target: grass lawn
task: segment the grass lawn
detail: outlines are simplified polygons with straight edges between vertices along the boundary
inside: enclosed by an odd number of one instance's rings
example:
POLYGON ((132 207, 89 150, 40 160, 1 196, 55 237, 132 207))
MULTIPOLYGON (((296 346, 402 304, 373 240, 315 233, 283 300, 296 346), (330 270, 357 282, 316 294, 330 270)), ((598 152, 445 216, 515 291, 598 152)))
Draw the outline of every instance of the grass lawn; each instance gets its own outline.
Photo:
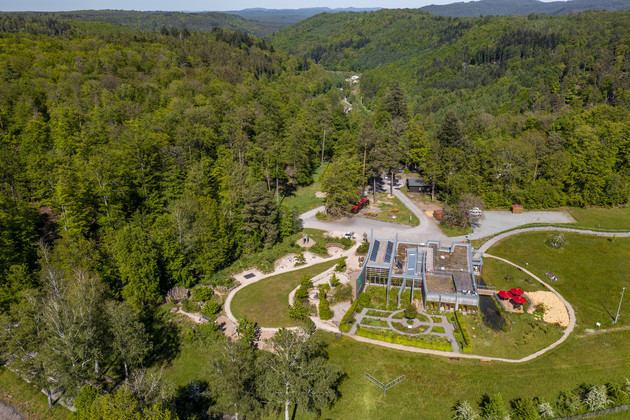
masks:
MULTIPOLYGON (((321 167, 319 167, 313 176, 314 182, 310 185, 297 188, 297 189, 293 195, 284 197, 282 199, 282 203, 290 208, 297 208, 299 214, 300 214, 317 207, 323 205, 323 199, 316 198, 315 194, 317 191, 321 191, 321 184, 320 179, 321 173, 321 167)), ((323 166, 328 168, 328 163, 323 166)))
POLYGON ((57 403, 52 410, 48 408, 47 397, 33 386, 22 379, 4 367, 0 365, 0 400, 17 408, 20 413, 27 419, 67 419, 71 412, 57 403))
MULTIPOLYGON (((527 292, 541 291, 542 290, 548 290, 536 280, 513 266, 496 259, 486 257, 483 261, 483 275, 476 278, 481 277, 486 285, 492 285, 496 287, 496 291, 505 290, 509 290, 512 288, 519 288, 527 292)), ((546 277, 542 276, 541 279, 546 281, 546 277)))
POLYGON ((378 220, 406 225, 415 226, 419 225, 419 220, 396 196, 387 197, 387 193, 377 193, 377 202, 373 203, 373 196, 368 197, 372 201, 370 207, 379 207, 380 211, 376 217, 367 216, 364 210, 359 216, 378 220))
POLYGON ((463 229, 461 227, 457 226, 451 226, 447 224, 443 224, 439 223, 438 226, 442 232, 442 233, 448 237, 452 237, 466 235, 471 233, 472 231, 470 227, 463 229))
POLYGON ((516 359, 526 356, 539 350, 556 341, 562 336, 564 328, 552 325, 540 320, 534 319, 533 315, 527 314, 504 313, 508 323, 509 331, 494 331, 484 326, 479 316, 465 316, 464 321, 472 340, 472 353, 485 356, 500 357, 516 359))
MULTIPOLYGON (((560 280, 549 284, 573 305, 577 318, 576 333, 582 333, 586 329, 595 329, 595 322, 601 322, 601 328, 613 328, 613 319, 618 307, 622 287, 630 288, 630 239, 624 238, 609 239, 577 234, 564 234, 566 242, 562 248, 554 249, 544 243, 552 233, 546 232, 533 232, 507 238, 490 248, 489 253, 506 258, 519 265, 524 266, 528 263, 528 269, 542 279, 546 279, 544 272, 553 272, 560 280)), ((619 319, 615 327, 630 326, 630 304, 622 305, 619 319)), ((491 259, 486 258, 484 264, 491 259)))
POLYGON ((630 206, 624 206, 626 207, 606 208, 570 208, 566 209, 575 219, 578 225, 585 227, 608 229, 630 229, 630 206))
POLYGON ((299 280, 302 275, 315 276, 335 265, 338 260, 332 260, 294 271, 273 276, 252 284, 237 292, 232 301, 231 306, 232 311, 236 318, 240 319, 246 316, 248 320, 255 321, 262 327, 285 327, 298 325, 288 314, 288 294, 299 285, 299 280))
MULTIPOLYGON (((322 418, 364 419, 369 418, 391 418, 391 413, 396 413, 396 419, 420 419, 418 413, 426 413, 422 418, 435 419, 451 419, 451 407, 459 400, 466 400, 475 406, 484 394, 501 393, 506 404, 510 399, 539 397, 554 404, 560 391, 570 391, 583 383, 602 384, 610 381, 622 383, 630 368, 630 330, 579 339, 571 338, 554 350, 530 362, 517 364, 493 362, 489 363, 463 359, 456 361, 441 357, 410 353, 362 343, 344 337, 338 338, 331 334, 320 333, 329 344, 328 351, 331 362, 342 366, 347 376, 340 388, 341 398, 333 408, 322 413, 322 418), (384 396, 382 391, 363 379, 364 372, 368 372, 382 382, 388 382, 404 374, 407 379, 384 396)), ((301 414, 298 418, 309 418, 301 414)))

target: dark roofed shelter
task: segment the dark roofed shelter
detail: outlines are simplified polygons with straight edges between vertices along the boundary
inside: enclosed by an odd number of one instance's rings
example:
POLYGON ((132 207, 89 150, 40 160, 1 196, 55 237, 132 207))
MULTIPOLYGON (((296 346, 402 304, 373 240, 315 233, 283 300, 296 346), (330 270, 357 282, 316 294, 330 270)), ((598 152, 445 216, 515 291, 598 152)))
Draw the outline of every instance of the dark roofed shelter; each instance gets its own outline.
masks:
POLYGON ((409 192, 429 193, 431 190, 431 185, 424 180, 420 178, 407 178, 407 187, 409 192))

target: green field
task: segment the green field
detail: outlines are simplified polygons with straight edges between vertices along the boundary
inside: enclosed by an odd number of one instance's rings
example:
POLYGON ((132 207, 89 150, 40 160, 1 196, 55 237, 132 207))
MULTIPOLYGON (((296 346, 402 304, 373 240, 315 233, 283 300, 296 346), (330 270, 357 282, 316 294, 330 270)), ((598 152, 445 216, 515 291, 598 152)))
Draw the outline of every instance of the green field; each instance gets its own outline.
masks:
POLYGON ((342 397, 332 409, 321 414, 323 418, 364 419, 369 418, 391 418, 391 413, 396 413, 396 419, 450 419, 452 406, 459 400, 467 400, 476 406, 484 393, 494 394, 500 392, 506 402, 519 397, 540 397, 554 404, 560 391, 571 391, 582 383, 601 384, 611 381, 622 382, 630 369, 630 346, 625 346, 630 340, 630 330, 581 339, 571 338, 557 348, 530 362, 517 364, 496 362, 486 363, 474 360, 461 359, 457 361, 442 357, 403 352, 357 342, 349 338, 338 338, 330 334, 322 333, 329 344, 328 351, 331 363, 342 365, 347 377, 340 387, 342 397), (406 375, 406 380, 384 396, 382 391, 363 379, 364 372, 368 372, 383 382, 388 382, 401 375, 406 375))
MULTIPOLYGON (((318 168, 313 176, 313 183, 310 185, 297 188, 293 195, 287 196, 282 198, 282 204, 287 206, 290 208, 297 208, 299 214, 300 214, 317 207, 323 205, 323 200, 316 197, 315 194, 317 191, 321 191, 321 184, 320 180, 321 173, 321 167, 318 168)), ((328 166, 326 163, 325 168, 328 166)))
MULTIPOLYGON (((595 322, 600 322, 603 329, 613 327, 613 319, 618 307, 622 287, 630 288, 630 239, 624 238, 609 239, 577 234, 564 234, 567 243, 561 249, 553 249, 544 243, 552 233, 546 232, 534 232, 510 237, 493 246, 488 252, 505 258, 521 266, 527 266, 530 271, 544 280, 546 272, 553 272, 560 280, 549 284, 573 305, 577 318, 576 332, 580 334, 586 329, 595 329, 595 322)), ((630 325, 630 304, 622 305, 619 321, 614 326, 618 327, 630 325)), ((491 260, 486 257, 484 264, 491 260)))
POLYGON ((540 320, 534 319, 533 315, 528 314, 504 313, 508 324, 509 331, 494 331, 484 326, 479 316, 465 316, 464 319, 472 340, 472 353, 483 356, 519 359, 540 350, 561 338, 565 328, 552 325, 540 320))
MULTIPOLYGON (((495 286, 496 291, 505 290, 509 290, 512 288, 519 288, 527 292, 532 292, 536 291, 547 290, 544 286, 537 281, 515 267, 499 260, 491 258, 484 258, 483 263, 483 273, 480 277, 486 284, 495 286)), ((546 282, 546 278, 542 275, 541 279, 546 282)))
POLYGON ((312 277, 337 264, 337 260, 332 260, 294 271, 273 276, 252 284, 244 288, 236 293, 231 303, 231 309, 235 317, 240 319, 246 316, 248 320, 255 321, 262 327, 286 327, 298 325, 288 315, 288 297, 290 292, 298 286, 300 277, 305 274, 312 277))
POLYGON ((584 227, 607 229, 613 229, 630 230, 630 206, 623 206, 625 207, 605 208, 570 208, 566 209, 575 219, 578 225, 584 227))

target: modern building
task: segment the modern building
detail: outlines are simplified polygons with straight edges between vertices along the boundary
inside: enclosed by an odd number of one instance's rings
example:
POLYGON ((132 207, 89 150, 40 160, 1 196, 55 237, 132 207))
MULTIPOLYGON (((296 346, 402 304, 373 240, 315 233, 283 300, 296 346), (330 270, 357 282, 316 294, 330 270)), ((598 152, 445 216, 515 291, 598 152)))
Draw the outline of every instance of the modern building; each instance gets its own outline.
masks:
POLYGON ((479 306, 479 297, 475 275, 481 273, 483 262, 481 257, 473 258, 471 245, 467 243, 453 243, 448 247, 444 247, 438 240, 421 243, 398 241, 398 237, 392 239, 377 239, 372 236, 366 259, 356 280, 356 293, 357 297, 370 285, 387 288, 386 295, 388 302, 391 293, 396 293, 398 306, 405 303, 401 299, 406 290, 410 290, 410 300, 421 299, 425 308, 439 310, 451 310, 476 311, 479 306))

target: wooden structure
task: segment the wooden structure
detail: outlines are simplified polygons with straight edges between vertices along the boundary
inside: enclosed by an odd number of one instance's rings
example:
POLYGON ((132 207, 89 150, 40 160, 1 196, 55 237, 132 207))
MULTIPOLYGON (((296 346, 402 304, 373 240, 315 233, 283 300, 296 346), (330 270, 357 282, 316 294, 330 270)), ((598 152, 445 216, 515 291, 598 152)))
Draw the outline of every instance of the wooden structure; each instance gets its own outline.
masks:
POLYGON ((523 212, 523 206, 521 205, 512 205, 511 208, 511 212, 514 214, 522 214, 523 212))
POLYGON ((429 193, 431 192, 431 185, 420 178, 407 178, 407 186, 408 192, 429 193))
POLYGON ((444 214, 444 211, 440 209, 433 211, 433 217, 437 220, 441 220, 444 214))

